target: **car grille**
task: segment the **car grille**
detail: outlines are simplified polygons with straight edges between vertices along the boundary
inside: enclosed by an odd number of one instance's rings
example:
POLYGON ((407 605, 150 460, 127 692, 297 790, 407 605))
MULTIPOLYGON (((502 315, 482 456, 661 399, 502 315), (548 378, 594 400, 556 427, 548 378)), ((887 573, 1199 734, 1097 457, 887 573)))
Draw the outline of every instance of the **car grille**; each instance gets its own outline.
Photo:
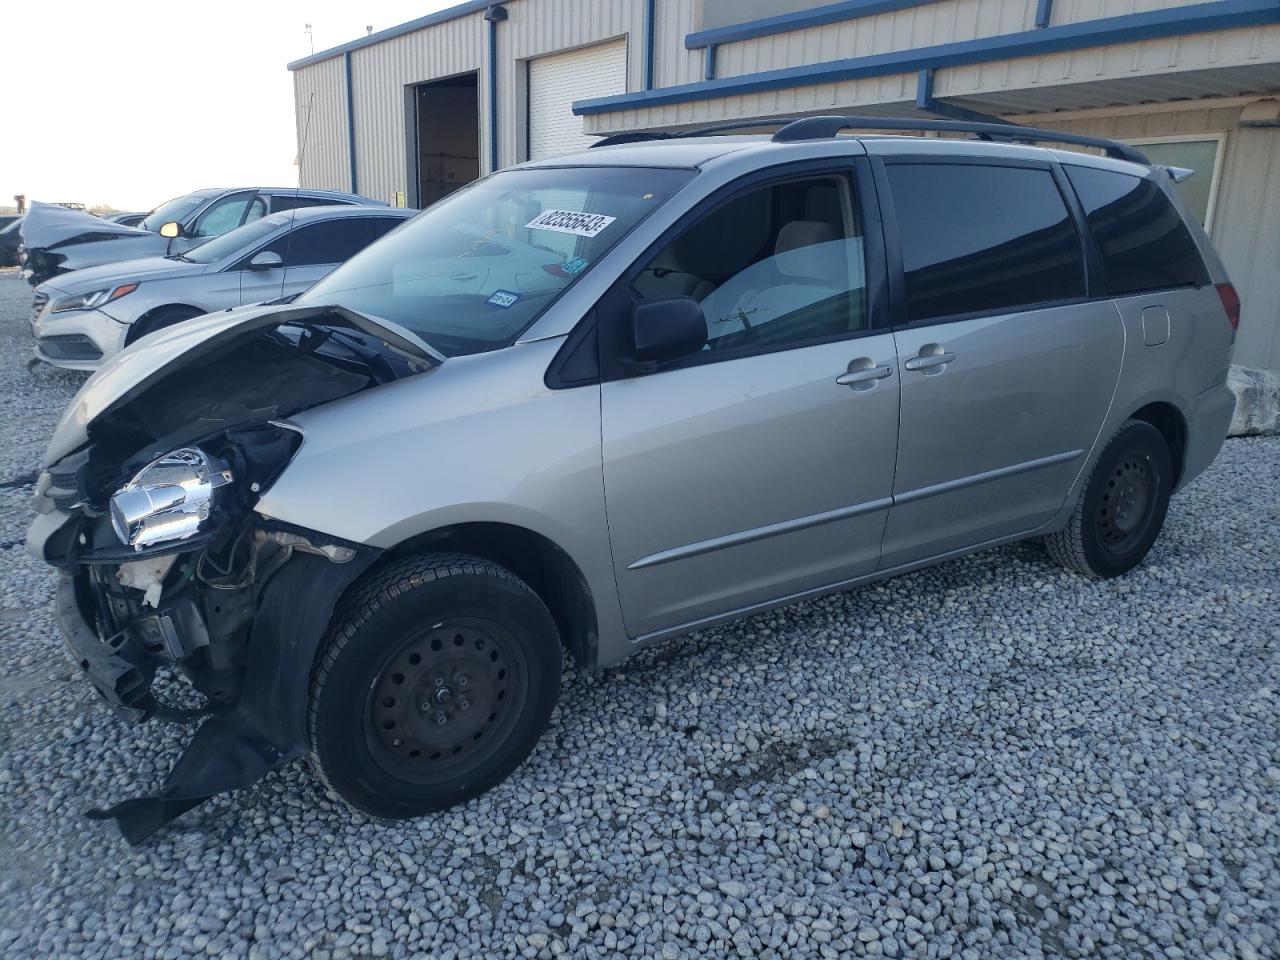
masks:
POLYGON ((82 335, 75 334, 44 337, 38 340, 39 349, 48 358, 58 360, 95 360, 103 356, 102 352, 92 340, 82 335))
POLYGON ((49 294, 41 292, 35 292, 32 303, 32 314, 31 316, 33 321, 37 319, 46 305, 49 299, 49 294))

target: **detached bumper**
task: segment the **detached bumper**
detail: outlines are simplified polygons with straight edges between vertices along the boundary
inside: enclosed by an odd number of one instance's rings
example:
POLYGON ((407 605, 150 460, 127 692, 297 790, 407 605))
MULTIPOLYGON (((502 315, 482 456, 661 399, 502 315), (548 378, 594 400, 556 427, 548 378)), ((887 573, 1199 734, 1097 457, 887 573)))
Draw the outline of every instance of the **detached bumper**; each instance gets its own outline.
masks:
POLYGON ((150 701, 150 679, 145 671, 125 655, 127 641, 124 635, 104 641, 83 614, 77 597, 75 580, 71 574, 61 574, 55 597, 55 616, 63 636, 69 657, 87 677, 99 694, 114 711, 123 718, 135 722, 146 718, 150 701))

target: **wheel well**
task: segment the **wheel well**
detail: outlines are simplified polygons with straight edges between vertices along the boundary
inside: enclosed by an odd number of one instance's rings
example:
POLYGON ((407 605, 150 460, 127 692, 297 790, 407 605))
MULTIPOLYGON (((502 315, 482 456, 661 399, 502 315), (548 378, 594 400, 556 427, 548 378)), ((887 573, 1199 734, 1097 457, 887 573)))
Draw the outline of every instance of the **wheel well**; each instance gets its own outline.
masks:
POLYGON ((437 529, 414 537, 387 551, 387 559, 433 551, 452 551, 473 554, 495 562, 520 577, 537 593, 553 616, 563 642, 581 668, 592 670, 597 664, 598 630, 594 602, 585 578, 576 564, 563 549, 546 537, 524 528, 502 523, 476 522, 437 529))
POLYGON ((168 304, 151 309, 133 322, 126 335, 126 345, 130 344, 155 329, 153 323, 163 314, 172 312, 188 314, 192 317, 200 315, 208 311, 188 304, 168 304))
POLYGON ((1174 473, 1173 488, 1177 487, 1182 475, 1186 448, 1187 426, 1181 412, 1171 404, 1163 402, 1156 402, 1147 405, 1132 414, 1130 418, 1145 421, 1160 431, 1168 446, 1174 473))

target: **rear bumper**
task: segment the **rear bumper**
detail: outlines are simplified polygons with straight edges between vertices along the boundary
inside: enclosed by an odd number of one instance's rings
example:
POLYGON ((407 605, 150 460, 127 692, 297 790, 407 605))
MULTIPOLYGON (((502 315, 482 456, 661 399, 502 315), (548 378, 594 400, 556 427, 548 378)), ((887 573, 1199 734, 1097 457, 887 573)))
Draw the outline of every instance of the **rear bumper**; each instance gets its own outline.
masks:
POLYGON ((1198 395, 1194 400, 1188 413, 1187 445, 1182 476, 1179 484, 1180 488, 1192 481, 1212 463, 1225 441, 1235 408, 1236 400, 1226 381, 1198 395))

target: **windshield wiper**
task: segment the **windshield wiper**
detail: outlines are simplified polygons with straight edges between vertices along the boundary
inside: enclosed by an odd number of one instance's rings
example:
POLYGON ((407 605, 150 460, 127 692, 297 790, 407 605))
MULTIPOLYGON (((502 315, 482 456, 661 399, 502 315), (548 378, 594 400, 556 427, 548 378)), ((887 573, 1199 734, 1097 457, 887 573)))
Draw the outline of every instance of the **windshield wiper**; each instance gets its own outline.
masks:
POLYGON ((181 253, 167 254, 164 259, 186 262, 194 262, 181 253))

